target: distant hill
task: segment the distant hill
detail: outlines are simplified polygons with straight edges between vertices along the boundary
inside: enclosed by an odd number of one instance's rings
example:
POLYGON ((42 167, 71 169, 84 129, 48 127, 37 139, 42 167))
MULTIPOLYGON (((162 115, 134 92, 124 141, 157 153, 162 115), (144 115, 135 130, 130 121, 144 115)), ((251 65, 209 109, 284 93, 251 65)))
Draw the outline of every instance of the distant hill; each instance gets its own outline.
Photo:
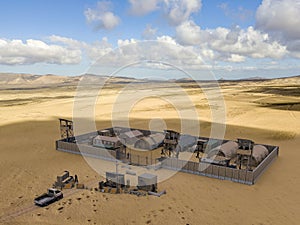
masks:
POLYGON ((27 84, 31 82, 37 78, 39 76, 35 75, 27 74, 7 73, 0 73, 0 84, 10 84, 14 85, 21 84, 27 84))
MULTIPOLYGON (((0 89, 13 88, 29 88, 40 87, 63 86, 76 86, 79 81, 83 80, 88 83, 95 84, 98 82, 103 82, 104 80, 109 83, 119 84, 134 83, 157 82, 170 82, 183 83, 196 82, 191 79, 187 78, 175 79, 171 79, 167 81, 163 81, 143 79, 139 79, 128 77, 120 77, 122 76, 111 77, 103 75, 86 74, 78 76, 62 76, 50 74, 44 75, 37 75, 18 73, 0 73, 0 89)), ((244 78, 244 79, 229 80, 221 78, 218 82, 237 82, 250 81, 257 82, 262 81, 267 82, 282 83, 293 80, 296 84, 300 82, 300 76, 285 77, 281 78, 269 79, 262 77, 255 76, 257 77, 244 78)))
POLYGON ((238 79, 229 79, 221 78, 217 81, 223 82, 230 81, 232 82, 233 80, 233 82, 246 81, 258 81, 273 80, 271 79, 263 77, 255 76, 253 77, 244 78, 238 79))
POLYGON ((120 83, 143 82, 146 80, 142 79, 138 79, 126 77, 112 77, 101 75, 86 74, 78 76, 62 76, 50 74, 44 75, 37 75, 17 73, 0 73, 0 89, 13 88, 29 88, 40 87, 63 86, 77 86, 78 82, 82 80, 87 83, 94 84, 98 82, 103 82, 103 80, 108 80, 109 83, 120 83))
MULTIPOLYGON (((0 84, 3 85, 40 85, 55 84, 64 83, 77 80, 76 79, 76 77, 60 76, 48 74, 49 75, 37 75, 27 74, 7 73, 0 73, 0 84)), ((78 76, 77 79, 78 81, 78 76)))
POLYGON ((257 76, 245 78, 235 79, 231 79, 221 78, 217 81, 269 81, 267 80, 271 81, 275 80, 290 79, 299 79, 300 77, 300 75, 297 75, 293 76, 287 76, 276 78, 269 78, 257 76))
POLYGON ((269 79, 264 77, 254 76, 255 77, 250 77, 242 79, 238 79, 241 80, 269 80, 269 79))

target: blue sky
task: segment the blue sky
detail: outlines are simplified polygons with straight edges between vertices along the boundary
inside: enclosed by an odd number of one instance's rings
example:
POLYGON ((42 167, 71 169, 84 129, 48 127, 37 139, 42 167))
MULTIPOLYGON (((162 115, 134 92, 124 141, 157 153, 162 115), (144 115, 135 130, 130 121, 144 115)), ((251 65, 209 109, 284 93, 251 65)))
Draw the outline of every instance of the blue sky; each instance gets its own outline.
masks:
MULTIPOLYGON (((140 60, 149 57, 153 60, 169 60, 177 66, 194 72, 203 71, 204 67, 196 58, 200 58, 217 77, 236 78, 255 76, 273 77, 299 75, 300 43, 300 32, 294 27, 300 27, 300 1, 262 0, 231 1, 213 0, 151 0, 107 1, 53 0, 49 1, 31 0, 23 1, 11 0, 1 2, 0 17, 0 72, 9 72, 43 74, 78 75, 89 71, 90 66, 100 57, 107 57, 108 52, 113 52, 127 44, 135 47, 140 42, 147 40, 155 40, 158 47, 163 42, 174 47, 163 46, 159 47, 159 51, 153 46, 149 49, 143 49, 145 45, 140 45, 141 51, 157 51, 145 54, 126 47, 130 53, 117 52, 117 58, 109 59, 118 61, 113 65, 117 68, 127 63, 126 58, 140 60), (190 51, 195 59, 195 65, 188 62, 177 53, 179 48, 185 52, 190 51), (138 54, 133 56, 129 54, 138 54)), ((108 64, 102 66, 107 68, 108 64)), ((132 76, 142 76, 136 74, 132 76)))

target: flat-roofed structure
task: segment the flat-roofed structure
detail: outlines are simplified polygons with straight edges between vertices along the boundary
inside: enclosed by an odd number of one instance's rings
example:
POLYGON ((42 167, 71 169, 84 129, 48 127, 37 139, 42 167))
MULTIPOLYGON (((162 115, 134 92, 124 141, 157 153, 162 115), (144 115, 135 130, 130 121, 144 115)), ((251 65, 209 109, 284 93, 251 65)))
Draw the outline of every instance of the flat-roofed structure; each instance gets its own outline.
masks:
POLYGON ((97 135, 93 140, 93 146, 98 147, 102 147, 110 149, 114 149, 119 148, 122 144, 118 137, 105 136, 97 135))
POLYGON ((138 188, 141 190, 156 192, 157 188, 157 184, 158 178, 157 180, 157 175, 148 173, 144 173, 138 176, 138 188))

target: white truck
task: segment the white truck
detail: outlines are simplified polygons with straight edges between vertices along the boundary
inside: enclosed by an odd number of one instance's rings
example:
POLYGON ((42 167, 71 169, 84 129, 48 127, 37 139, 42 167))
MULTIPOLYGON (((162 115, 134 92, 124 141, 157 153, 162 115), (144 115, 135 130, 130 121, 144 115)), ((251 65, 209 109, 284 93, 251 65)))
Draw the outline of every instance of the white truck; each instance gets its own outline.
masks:
POLYGON ((39 206, 46 206, 50 204, 63 198, 63 194, 60 190, 53 188, 49 188, 47 192, 38 197, 34 199, 34 203, 39 206))

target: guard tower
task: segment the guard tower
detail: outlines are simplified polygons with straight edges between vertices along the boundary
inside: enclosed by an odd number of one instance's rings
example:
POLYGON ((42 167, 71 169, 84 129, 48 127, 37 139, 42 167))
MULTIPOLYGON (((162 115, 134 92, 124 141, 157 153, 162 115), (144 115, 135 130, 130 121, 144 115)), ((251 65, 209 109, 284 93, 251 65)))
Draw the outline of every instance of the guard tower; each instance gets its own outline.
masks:
POLYGON ((196 158, 200 158, 200 152, 201 152, 203 153, 208 141, 203 139, 199 139, 198 137, 196 146, 194 152, 195 154, 196 152, 196 158))
POLYGON ((73 121, 65 119, 63 119, 59 118, 60 123, 60 127, 61 137, 63 139, 68 139, 66 140, 70 141, 70 139, 74 137, 73 126, 73 121))
POLYGON ((164 147, 162 151, 162 154, 167 155, 170 157, 174 150, 175 150, 178 143, 178 140, 180 136, 180 133, 177 132, 172 130, 166 130, 164 131, 165 135, 164 141, 163 145, 164 147))
POLYGON ((252 140, 244 139, 237 139, 238 145, 237 156, 237 160, 236 165, 238 169, 242 169, 242 164, 245 164, 246 161, 246 168, 247 170, 250 169, 250 162, 253 150, 254 143, 252 140))

